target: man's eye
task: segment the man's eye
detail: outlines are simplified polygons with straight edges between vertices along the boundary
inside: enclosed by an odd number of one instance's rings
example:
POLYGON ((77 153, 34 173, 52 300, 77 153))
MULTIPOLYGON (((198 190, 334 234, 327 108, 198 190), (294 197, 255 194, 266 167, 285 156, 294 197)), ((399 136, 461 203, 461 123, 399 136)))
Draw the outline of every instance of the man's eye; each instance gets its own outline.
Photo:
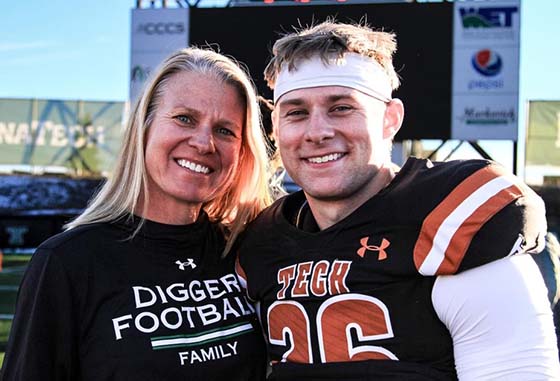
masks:
POLYGON ((299 109, 295 109, 297 110, 291 110, 286 113, 286 117, 295 117, 307 115, 307 113, 305 110, 299 109))
POLYGON ((331 109, 331 111, 336 112, 345 112, 353 109, 353 107, 348 105, 337 105, 331 109))

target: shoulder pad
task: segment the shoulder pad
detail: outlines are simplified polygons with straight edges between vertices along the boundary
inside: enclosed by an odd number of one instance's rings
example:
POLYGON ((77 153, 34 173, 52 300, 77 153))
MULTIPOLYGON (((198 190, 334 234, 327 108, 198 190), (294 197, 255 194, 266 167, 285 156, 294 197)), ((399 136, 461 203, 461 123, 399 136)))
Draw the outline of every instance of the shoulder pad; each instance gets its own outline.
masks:
POLYGON ((419 236, 414 249, 414 262, 419 272, 424 275, 453 274, 471 268, 520 252, 538 251, 543 248, 546 223, 544 205, 540 197, 513 175, 509 173, 502 167, 493 163, 489 163, 468 176, 452 189, 424 219, 419 236))

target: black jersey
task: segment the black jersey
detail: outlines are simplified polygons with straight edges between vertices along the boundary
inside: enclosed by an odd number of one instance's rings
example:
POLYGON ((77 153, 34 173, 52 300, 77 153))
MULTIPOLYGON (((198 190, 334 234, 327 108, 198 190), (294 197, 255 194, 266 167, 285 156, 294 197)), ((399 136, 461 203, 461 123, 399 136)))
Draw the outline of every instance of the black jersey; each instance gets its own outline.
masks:
POLYGON ((42 244, 32 258, 21 285, 15 316, 3 368, 2 380, 223 380, 263 380, 266 372, 265 344, 253 308, 247 301, 234 274, 234 258, 221 258, 224 242, 221 231, 203 214, 196 223, 185 226, 172 226, 146 221, 134 238, 130 238, 137 225, 124 222, 96 224, 78 227, 54 237, 42 244))
POLYGON ((538 250, 545 228, 543 202, 531 190, 491 162, 479 160, 442 163, 432 163, 426 160, 410 159, 389 185, 340 222, 322 231, 313 228, 314 221, 309 210, 305 210, 305 197, 301 191, 278 201, 259 216, 248 229, 239 250, 237 271, 251 298, 259 303, 259 312, 273 365, 272 379, 324 380, 329 379, 365 380, 394 379, 419 380, 455 379, 452 338, 434 310, 431 298, 435 277, 426 275, 452 274, 522 251, 538 250))

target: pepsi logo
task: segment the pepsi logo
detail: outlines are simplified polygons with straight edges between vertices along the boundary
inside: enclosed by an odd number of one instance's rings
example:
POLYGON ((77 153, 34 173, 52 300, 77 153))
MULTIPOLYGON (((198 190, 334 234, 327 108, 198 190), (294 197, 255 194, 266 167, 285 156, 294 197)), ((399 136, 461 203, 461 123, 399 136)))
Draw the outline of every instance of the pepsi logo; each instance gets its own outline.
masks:
POLYGON ((488 49, 484 49, 479 51, 474 54, 471 61, 474 69, 479 73, 484 76, 490 77, 499 74, 502 68, 503 64, 502 59, 499 54, 491 50, 488 49))

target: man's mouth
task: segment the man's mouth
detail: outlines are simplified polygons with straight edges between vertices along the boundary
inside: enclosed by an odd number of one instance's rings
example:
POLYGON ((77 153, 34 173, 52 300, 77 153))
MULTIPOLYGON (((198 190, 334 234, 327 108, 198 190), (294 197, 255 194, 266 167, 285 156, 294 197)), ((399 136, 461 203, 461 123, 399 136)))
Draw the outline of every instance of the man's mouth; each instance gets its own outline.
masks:
POLYGON ((345 155, 342 153, 334 153, 326 155, 322 156, 306 158, 308 162, 317 164, 335 161, 343 157, 345 155))

